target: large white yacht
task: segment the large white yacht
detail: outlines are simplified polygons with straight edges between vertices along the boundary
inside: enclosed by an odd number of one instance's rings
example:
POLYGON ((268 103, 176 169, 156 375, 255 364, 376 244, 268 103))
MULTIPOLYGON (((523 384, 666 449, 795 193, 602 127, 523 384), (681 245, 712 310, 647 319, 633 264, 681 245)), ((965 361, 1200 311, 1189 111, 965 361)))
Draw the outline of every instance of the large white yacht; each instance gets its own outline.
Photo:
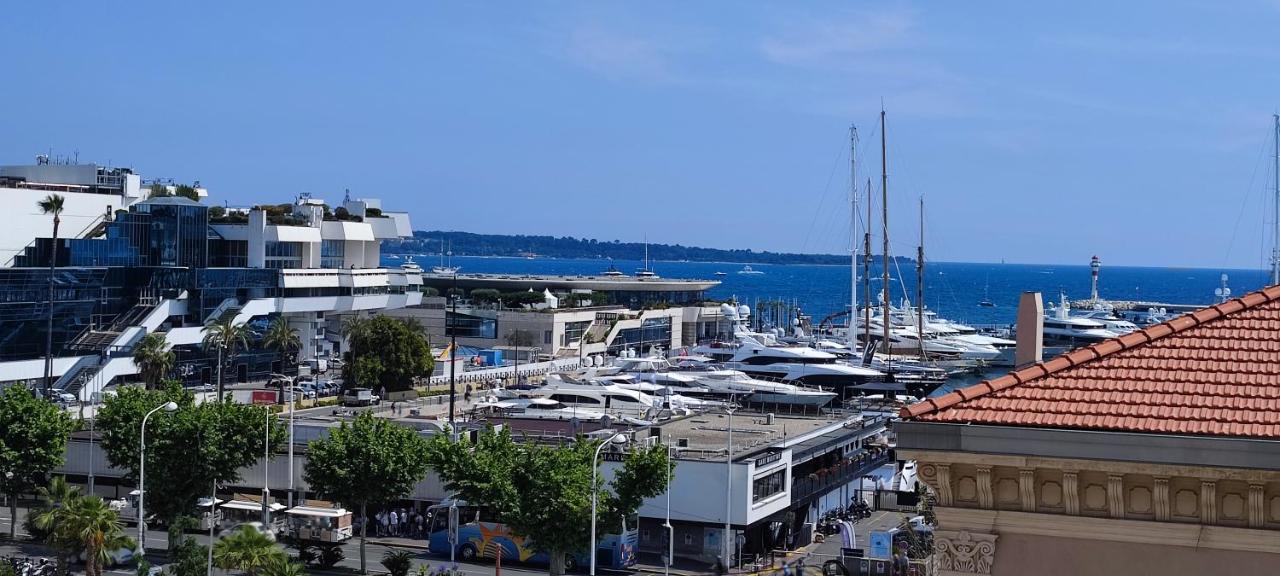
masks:
POLYGON ((652 395, 610 384, 602 385, 572 382, 563 378, 549 379, 547 385, 526 392, 529 397, 551 399, 570 407, 603 411, 629 417, 645 419, 651 417, 662 408, 662 402, 652 395))
POLYGON ((1088 318, 1072 316, 1070 305, 1063 294, 1057 307, 1051 305, 1045 314, 1043 322, 1043 337, 1045 345, 1056 345, 1077 346, 1095 343, 1122 335, 1109 329, 1106 324, 1098 320, 1088 318))
POLYGON ((837 393, 793 384, 765 381, 754 378, 739 370, 721 369, 698 372, 698 382, 704 385, 717 395, 736 397, 741 402, 766 405, 817 407, 825 406, 837 398, 837 393))

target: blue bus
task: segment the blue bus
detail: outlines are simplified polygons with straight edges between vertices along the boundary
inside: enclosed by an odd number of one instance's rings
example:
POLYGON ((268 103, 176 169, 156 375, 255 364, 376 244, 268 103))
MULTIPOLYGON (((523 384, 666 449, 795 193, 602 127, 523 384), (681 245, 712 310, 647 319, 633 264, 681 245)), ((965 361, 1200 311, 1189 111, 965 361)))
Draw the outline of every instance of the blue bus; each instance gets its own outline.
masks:
MULTIPOLYGON (((546 565, 550 562, 546 553, 535 550, 530 540, 516 535, 487 508, 459 501, 453 504, 445 503, 429 507, 430 525, 428 545, 430 553, 447 557, 450 553, 449 522, 451 505, 457 505, 458 534, 454 550, 457 560, 468 561, 479 558, 496 559, 500 548, 503 561, 546 565)), ((627 521, 622 534, 611 534, 600 536, 596 553, 597 568, 626 569, 635 565, 638 540, 638 518, 627 521)), ((565 571, 585 570, 590 560, 584 551, 567 554, 565 561, 565 571)))

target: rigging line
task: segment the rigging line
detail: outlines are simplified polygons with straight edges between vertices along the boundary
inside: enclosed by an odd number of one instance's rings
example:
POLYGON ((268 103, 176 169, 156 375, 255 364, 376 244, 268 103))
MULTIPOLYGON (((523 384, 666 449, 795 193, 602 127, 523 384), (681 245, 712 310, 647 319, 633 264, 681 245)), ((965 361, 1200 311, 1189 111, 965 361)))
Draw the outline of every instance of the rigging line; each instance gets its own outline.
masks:
MULTIPOLYGON (((1231 235, 1224 259, 1224 268, 1229 264, 1231 254, 1243 215, 1254 192, 1253 188, 1258 171, 1258 167, 1262 160, 1265 154, 1268 137, 1271 137, 1271 129, 1260 141, 1258 155, 1255 161, 1245 196, 1241 204, 1241 209, 1233 226, 1231 235)), ((1265 208, 1263 211, 1265 215, 1265 208)))
POLYGON ((825 203, 826 198, 830 190, 830 186, 836 170, 838 166, 840 166, 845 154, 844 146, 842 146, 834 160, 823 190, 817 210, 814 212, 813 219, 809 227, 807 228, 801 251, 803 253, 808 250, 809 241, 813 231, 816 227, 819 216, 824 212, 822 209, 825 203))

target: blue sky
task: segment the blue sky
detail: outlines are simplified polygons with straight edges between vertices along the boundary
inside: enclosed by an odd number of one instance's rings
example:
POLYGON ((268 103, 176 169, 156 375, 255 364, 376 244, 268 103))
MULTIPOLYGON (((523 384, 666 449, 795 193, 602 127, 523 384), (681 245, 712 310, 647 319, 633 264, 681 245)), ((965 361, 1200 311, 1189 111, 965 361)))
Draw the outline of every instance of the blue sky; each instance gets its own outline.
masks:
POLYGON ((897 254, 914 252, 917 197, 926 196, 929 252, 935 260, 1082 263, 1095 253, 1111 264, 1258 268, 1269 243, 1270 121, 1280 99, 1279 3, 1081 2, 1059 5, 1018 2, 523 2, 290 3, 22 2, 9 7, 0 23, 0 63, 6 78, 0 128, 0 163, 22 163, 43 151, 132 166, 145 175, 200 181, 232 205, 290 198, 301 191, 336 200, 345 188, 412 212, 416 228, 560 235, 775 250, 836 252, 847 246, 848 124, 858 124, 863 146, 861 178, 879 178, 877 115, 882 101, 889 115, 891 233, 897 254))

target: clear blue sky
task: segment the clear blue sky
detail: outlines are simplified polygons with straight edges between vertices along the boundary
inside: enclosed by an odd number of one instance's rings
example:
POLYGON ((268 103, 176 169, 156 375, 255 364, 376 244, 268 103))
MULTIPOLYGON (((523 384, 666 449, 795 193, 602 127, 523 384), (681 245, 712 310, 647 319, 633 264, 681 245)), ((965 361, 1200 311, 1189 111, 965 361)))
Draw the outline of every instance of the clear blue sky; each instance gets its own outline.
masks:
POLYGON ((879 177, 876 117, 882 100, 889 113, 891 226, 897 254, 914 251, 916 197, 926 195, 930 252, 936 260, 1083 263, 1096 252, 1109 264, 1259 267, 1266 244, 1271 116, 1280 98, 1279 2, 1247 0, 1228 4, 1179 2, 974 3, 816 2, 212 2, 21 2, 8 6, 0 25, 4 112, 0 116, 0 163, 21 163, 44 151, 133 166, 145 175, 203 181, 218 202, 286 201, 301 191, 336 201, 344 188, 411 212, 418 229, 545 234, 776 250, 836 252, 848 244, 846 127, 857 123, 870 169, 862 175, 879 177))

